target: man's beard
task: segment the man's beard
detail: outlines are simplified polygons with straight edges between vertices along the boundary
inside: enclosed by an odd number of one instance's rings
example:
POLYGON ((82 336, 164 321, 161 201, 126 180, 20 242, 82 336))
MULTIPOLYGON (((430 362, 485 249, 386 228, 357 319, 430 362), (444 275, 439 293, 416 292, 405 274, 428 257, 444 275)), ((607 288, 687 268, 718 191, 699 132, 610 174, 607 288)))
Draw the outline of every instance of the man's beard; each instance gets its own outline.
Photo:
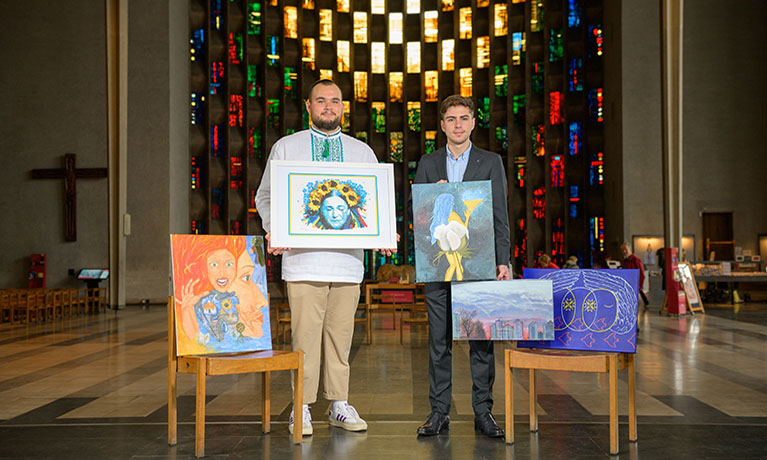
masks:
POLYGON ((340 126, 341 122, 342 116, 337 117, 332 119, 325 119, 319 118, 316 120, 312 120, 313 125, 321 130, 328 131, 334 131, 340 126))

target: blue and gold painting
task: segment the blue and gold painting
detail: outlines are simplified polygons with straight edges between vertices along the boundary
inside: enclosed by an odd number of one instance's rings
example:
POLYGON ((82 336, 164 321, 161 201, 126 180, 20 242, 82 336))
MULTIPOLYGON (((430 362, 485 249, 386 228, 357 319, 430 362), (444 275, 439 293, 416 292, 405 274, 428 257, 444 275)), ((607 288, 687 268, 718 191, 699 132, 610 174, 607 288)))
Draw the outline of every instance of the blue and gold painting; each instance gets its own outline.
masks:
POLYGON ((496 273, 491 181, 470 181, 464 182, 429 184, 414 184, 412 190, 414 239, 415 247, 416 277, 417 282, 445 282, 495 279, 496 273))
POLYGON ((263 237, 249 236, 171 235, 171 250, 176 327, 177 355, 254 351, 271 349, 271 338, 263 237))
POLYGON ((453 340, 554 340, 553 292, 551 280, 505 280, 458 283, 451 283, 452 318, 453 340))
POLYGON ((524 279, 540 279, 551 280, 553 284, 554 318, 555 341, 547 342, 520 342, 517 346, 524 347, 635 353, 638 299, 638 270, 624 269, 617 270, 593 269, 576 270, 524 269, 524 279))

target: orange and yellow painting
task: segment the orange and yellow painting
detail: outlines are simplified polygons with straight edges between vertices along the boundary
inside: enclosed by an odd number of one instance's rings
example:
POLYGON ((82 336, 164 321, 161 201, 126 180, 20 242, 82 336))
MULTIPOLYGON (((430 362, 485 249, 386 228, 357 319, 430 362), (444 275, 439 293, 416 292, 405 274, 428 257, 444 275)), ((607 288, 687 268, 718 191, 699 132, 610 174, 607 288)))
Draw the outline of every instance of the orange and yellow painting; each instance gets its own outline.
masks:
POLYGON ((263 238, 251 236, 171 235, 173 289, 175 300, 176 336, 178 355, 224 353, 264 350, 271 349, 271 339, 263 238))

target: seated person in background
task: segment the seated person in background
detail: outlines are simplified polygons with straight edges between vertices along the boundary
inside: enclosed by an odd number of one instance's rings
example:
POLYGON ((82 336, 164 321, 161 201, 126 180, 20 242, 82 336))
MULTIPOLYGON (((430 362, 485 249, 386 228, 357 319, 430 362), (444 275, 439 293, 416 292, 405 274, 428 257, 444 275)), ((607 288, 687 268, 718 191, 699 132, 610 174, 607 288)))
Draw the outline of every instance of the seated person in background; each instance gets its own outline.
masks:
POLYGON ((559 269, 560 267, 553 263, 551 260, 550 256, 546 254, 541 254, 538 259, 538 264, 540 268, 547 269, 559 269))
POLYGON ((563 268, 568 269, 578 269, 580 268, 578 264, 578 257, 574 255, 571 255, 567 260, 564 265, 563 268))

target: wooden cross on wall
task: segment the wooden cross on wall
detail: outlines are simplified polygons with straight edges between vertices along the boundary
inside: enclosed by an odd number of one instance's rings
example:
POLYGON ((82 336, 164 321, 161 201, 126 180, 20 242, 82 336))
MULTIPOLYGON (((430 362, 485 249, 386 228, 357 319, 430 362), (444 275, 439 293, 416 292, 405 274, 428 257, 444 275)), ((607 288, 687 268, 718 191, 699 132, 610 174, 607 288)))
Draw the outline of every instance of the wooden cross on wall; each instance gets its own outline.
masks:
POLYGON ((34 169, 31 171, 33 179, 65 179, 64 213, 65 225, 65 241, 77 241, 76 216, 76 179, 86 179, 107 178, 107 168, 76 168, 76 154, 69 153, 64 155, 64 168, 54 169, 34 169))

